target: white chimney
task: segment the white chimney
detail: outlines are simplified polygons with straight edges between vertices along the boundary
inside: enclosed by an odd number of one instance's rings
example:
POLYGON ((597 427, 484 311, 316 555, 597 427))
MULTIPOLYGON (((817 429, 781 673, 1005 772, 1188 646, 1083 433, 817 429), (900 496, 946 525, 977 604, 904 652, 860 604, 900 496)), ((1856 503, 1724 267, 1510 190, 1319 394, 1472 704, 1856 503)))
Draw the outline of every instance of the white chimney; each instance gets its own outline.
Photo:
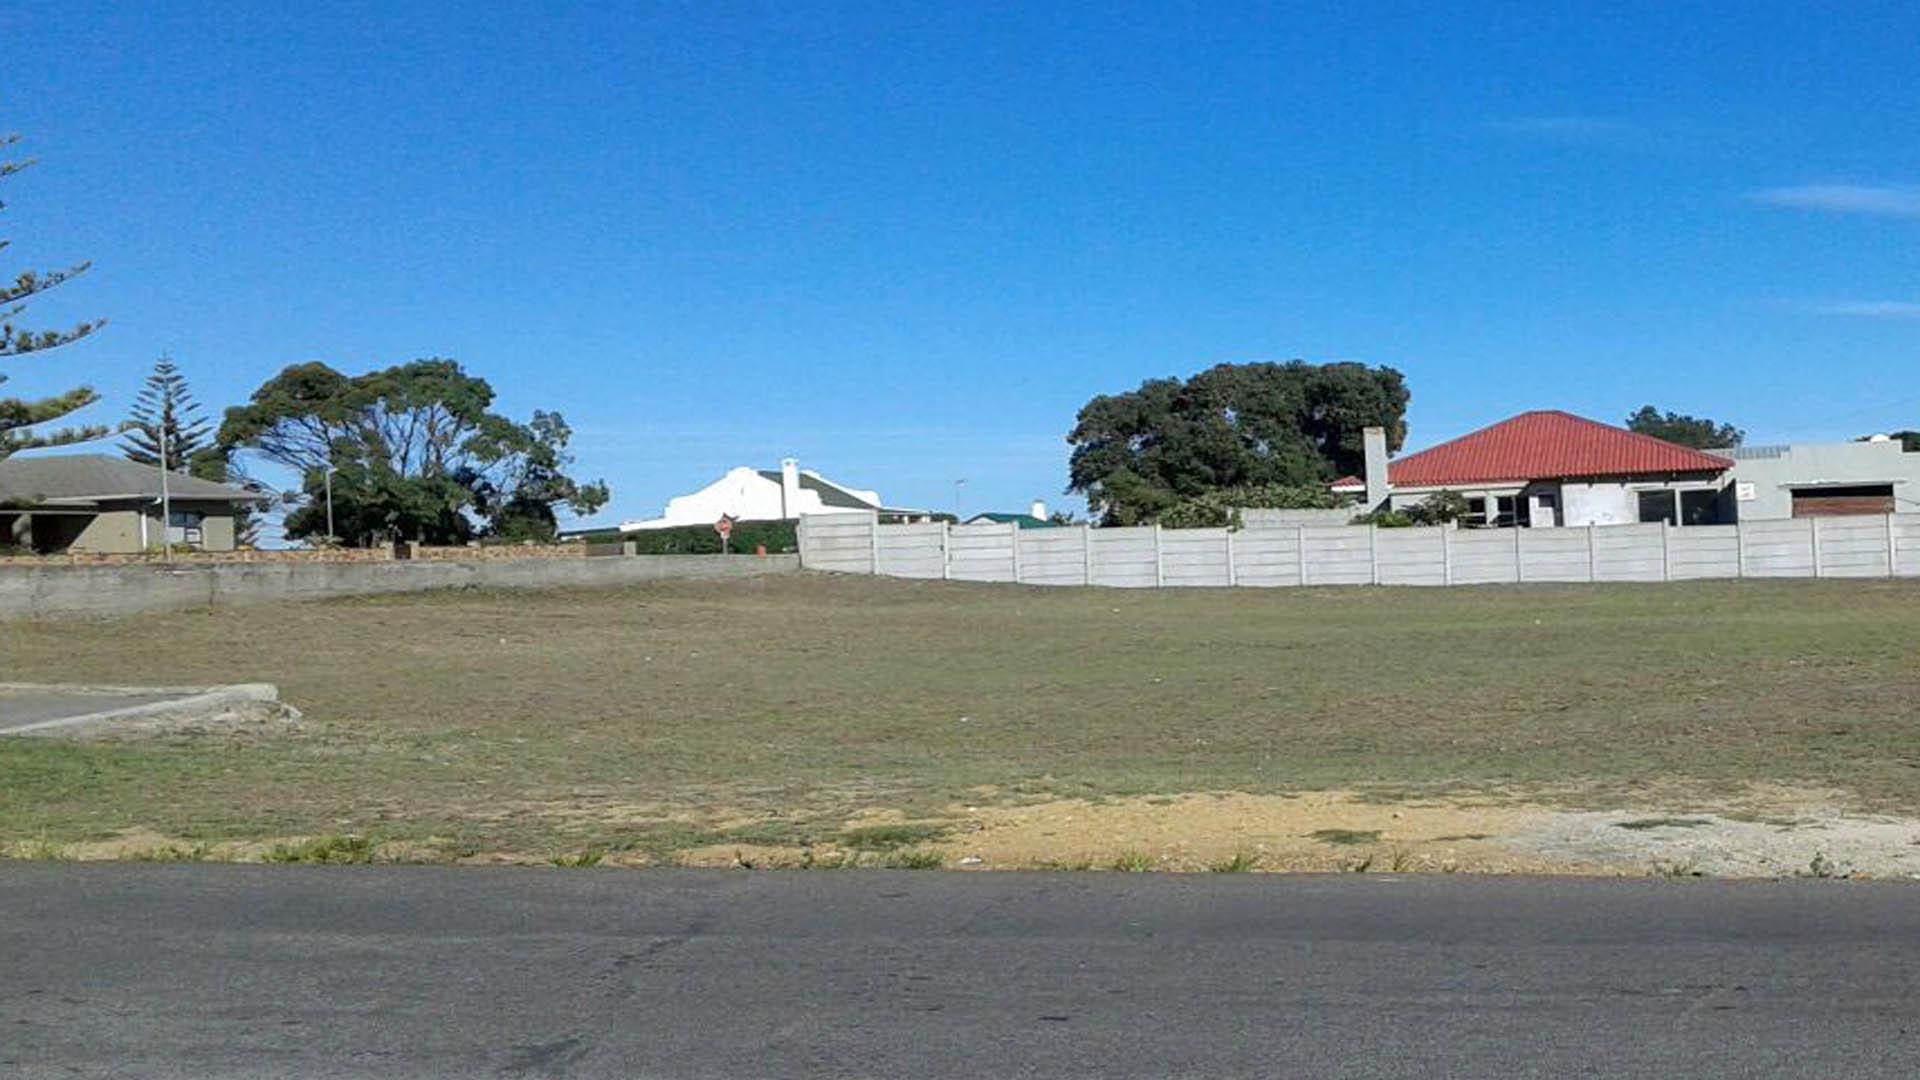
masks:
POLYGON ((1388 454, 1386 433, 1383 427, 1371 426, 1363 429, 1366 496, 1365 512, 1372 512, 1379 509, 1387 502, 1390 491, 1388 480, 1388 454))
POLYGON ((799 516, 801 490, 797 458, 786 458, 781 460, 781 495, 782 517, 786 519, 793 519, 799 516))
POLYGON ((1043 521, 1048 519, 1048 509, 1044 500, 1035 499, 1030 506, 1030 514, 1032 517, 1043 521))

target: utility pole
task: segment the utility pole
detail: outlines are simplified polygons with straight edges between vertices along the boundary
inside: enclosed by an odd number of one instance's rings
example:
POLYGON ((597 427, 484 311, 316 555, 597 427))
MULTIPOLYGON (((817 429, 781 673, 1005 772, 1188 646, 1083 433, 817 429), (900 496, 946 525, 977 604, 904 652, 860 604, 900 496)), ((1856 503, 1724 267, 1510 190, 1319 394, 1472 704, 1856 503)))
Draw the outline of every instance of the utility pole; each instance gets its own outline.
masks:
POLYGON ((964 478, 954 480, 954 515, 957 523, 960 519, 961 507, 961 492, 962 488, 968 481, 964 478))

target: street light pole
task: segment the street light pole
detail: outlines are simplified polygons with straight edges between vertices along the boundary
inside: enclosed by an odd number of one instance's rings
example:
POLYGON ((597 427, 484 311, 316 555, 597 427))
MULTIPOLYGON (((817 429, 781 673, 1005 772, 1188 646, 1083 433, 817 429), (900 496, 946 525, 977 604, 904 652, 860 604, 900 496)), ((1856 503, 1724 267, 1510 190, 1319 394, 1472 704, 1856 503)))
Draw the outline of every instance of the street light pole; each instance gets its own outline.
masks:
POLYGON ((336 469, 333 465, 327 465, 324 476, 326 507, 327 539, 329 546, 337 546, 337 539, 335 531, 333 500, 331 478, 336 469))
POLYGON ((162 523, 162 535, 163 561, 170 564, 172 560, 171 549, 171 527, 169 469, 169 450, 165 417, 163 417, 158 429, 162 523))

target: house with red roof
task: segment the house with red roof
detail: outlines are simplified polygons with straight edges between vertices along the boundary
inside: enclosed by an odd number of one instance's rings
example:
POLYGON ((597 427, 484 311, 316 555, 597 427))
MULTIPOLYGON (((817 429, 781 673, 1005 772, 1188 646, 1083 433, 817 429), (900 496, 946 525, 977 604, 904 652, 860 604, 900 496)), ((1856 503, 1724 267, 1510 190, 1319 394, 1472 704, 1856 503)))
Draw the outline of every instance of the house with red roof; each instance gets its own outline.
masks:
POLYGON ((1486 527, 1559 527, 1666 521, 1676 526, 1731 522, 1736 514, 1726 479, 1735 462, 1727 457, 1686 447, 1558 410, 1529 411, 1452 440, 1388 461, 1384 434, 1370 429, 1366 446, 1367 476, 1336 480, 1331 490, 1362 495, 1368 509, 1407 509, 1444 490, 1464 496, 1473 510, 1463 524, 1486 527))

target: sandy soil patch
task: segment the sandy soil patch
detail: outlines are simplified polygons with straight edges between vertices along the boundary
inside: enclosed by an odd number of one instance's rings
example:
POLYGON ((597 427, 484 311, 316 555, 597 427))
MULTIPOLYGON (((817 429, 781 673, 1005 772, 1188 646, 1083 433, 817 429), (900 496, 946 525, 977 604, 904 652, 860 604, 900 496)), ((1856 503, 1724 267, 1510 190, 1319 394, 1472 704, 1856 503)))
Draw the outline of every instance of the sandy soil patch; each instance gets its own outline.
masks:
POLYGON ((1527 826, 1538 812, 1530 808, 1458 805, 1447 803, 1387 804, 1368 802, 1341 791, 1283 796, 1219 793, 1100 801, 1065 800, 1010 807, 970 808, 965 825, 940 847, 958 864, 962 859, 987 870, 1042 866, 1193 871, 1223 866, 1238 858, 1245 868, 1274 871, 1458 871, 1524 873, 1605 873, 1609 868, 1575 857, 1552 857, 1509 850, 1499 840, 1527 826))
POLYGON ((1920 820, 1851 812, 1828 792, 1775 787, 1748 790, 1709 804, 1674 800, 1647 807, 1601 812, 1569 811, 1526 803, 1371 802, 1345 791, 1272 796, 1231 793, 1101 801, 1066 800, 1011 807, 956 808, 965 818, 940 846, 950 864, 1002 870, 1040 866, 1188 871, 1221 868, 1285 871, 1540 873, 1631 875, 1920 877, 1920 820))

